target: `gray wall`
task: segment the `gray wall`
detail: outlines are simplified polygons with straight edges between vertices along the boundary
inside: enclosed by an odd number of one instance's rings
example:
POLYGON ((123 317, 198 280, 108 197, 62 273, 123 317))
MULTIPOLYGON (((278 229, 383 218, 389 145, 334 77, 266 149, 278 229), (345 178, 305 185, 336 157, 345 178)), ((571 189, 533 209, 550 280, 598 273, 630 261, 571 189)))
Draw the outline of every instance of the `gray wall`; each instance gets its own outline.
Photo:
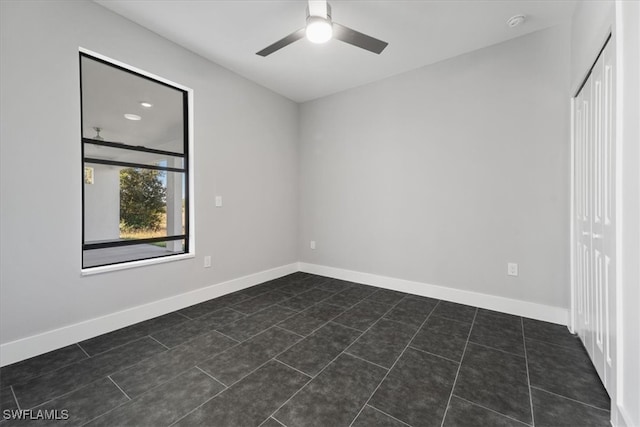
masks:
POLYGON ((88 1, 1 2, 1 60, 0 67, 2 125, 1 130, 1 159, 0 336, 4 343, 231 279, 297 261, 297 141, 298 105, 238 76, 88 1), (195 102, 195 195, 196 259, 175 262, 81 278, 81 207, 80 108, 78 50, 81 46, 192 88, 195 102), (203 269, 203 255, 213 256, 213 269, 203 269), (214 195, 224 196, 224 208, 214 208, 214 195))
POLYGON ((300 111, 300 229, 299 248, 301 261, 568 308, 569 304, 569 56, 570 34, 568 25, 545 30, 355 89, 303 104, 300 111), (520 263, 520 277, 506 276, 506 262, 520 263), (317 241, 317 250, 309 249, 309 240, 317 241))

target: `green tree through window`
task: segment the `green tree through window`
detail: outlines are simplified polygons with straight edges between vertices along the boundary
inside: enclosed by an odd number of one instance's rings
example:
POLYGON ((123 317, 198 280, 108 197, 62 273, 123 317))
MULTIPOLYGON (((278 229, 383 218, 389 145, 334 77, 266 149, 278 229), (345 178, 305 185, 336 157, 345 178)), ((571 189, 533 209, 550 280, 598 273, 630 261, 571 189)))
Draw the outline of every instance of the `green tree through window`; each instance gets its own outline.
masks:
POLYGON ((162 221, 162 215, 165 211, 166 201, 166 189, 161 180, 163 172, 157 170, 133 168, 121 169, 120 176, 120 212, 121 228, 127 231, 155 231, 159 229, 162 221))

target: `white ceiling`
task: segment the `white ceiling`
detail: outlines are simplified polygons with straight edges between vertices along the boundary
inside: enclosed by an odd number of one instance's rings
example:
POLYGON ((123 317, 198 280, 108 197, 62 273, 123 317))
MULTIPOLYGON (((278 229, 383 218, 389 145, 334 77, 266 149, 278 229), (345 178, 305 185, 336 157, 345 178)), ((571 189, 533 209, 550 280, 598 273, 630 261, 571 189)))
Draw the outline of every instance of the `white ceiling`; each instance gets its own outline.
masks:
POLYGON ((576 4, 574 0, 460 0, 435 1, 417 0, 331 0, 333 21, 388 42, 389 46, 380 56, 333 39, 324 45, 315 45, 303 39, 267 57, 259 57, 254 53, 305 25, 306 0, 180 0, 94 0, 99 4, 210 60, 297 102, 304 102, 430 64, 561 23, 570 19, 576 4), (525 23, 515 28, 508 28, 506 20, 517 13, 527 15, 525 23))

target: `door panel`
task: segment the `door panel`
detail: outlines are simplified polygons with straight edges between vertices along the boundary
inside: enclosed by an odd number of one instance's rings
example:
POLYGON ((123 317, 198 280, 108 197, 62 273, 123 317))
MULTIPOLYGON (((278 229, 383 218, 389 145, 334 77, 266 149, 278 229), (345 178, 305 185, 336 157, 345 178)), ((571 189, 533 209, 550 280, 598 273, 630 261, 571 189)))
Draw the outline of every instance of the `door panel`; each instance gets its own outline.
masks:
POLYGON ((592 285, 593 295, 592 307, 593 319, 592 323, 593 337, 593 348, 590 355, 598 373, 604 382, 604 352, 603 329, 604 325, 603 268, 603 197, 603 172, 604 168, 603 155, 603 131, 604 125, 603 102, 603 57, 601 56, 594 67, 591 75, 592 123, 592 193, 591 244, 593 261, 592 268, 593 281, 592 285))

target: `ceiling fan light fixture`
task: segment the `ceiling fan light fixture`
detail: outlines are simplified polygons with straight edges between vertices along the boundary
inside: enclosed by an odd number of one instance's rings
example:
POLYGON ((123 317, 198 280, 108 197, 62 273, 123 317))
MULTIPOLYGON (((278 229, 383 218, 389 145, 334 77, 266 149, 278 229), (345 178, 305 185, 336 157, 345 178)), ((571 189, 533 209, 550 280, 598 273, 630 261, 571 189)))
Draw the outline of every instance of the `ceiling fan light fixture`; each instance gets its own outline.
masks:
POLYGON ((308 0, 307 15, 306 26, 299 29, 261 50, 255 53, 263 58, 305 37, 310 41, 314 43, 324 43, 333 38, 343 42, 379 55, 387 47, 388 43, 357 31, 333 21, 331 15, 331 8, 326 0, 308 0))
POLYGON ((333 32, 332 23, 327 19, 321 17, 315 16, 309 16, 307 20, 307 24, 305 32, 307 39, 313 43, 319 44, 324 43, 328 41, 332 38, 333 32))

